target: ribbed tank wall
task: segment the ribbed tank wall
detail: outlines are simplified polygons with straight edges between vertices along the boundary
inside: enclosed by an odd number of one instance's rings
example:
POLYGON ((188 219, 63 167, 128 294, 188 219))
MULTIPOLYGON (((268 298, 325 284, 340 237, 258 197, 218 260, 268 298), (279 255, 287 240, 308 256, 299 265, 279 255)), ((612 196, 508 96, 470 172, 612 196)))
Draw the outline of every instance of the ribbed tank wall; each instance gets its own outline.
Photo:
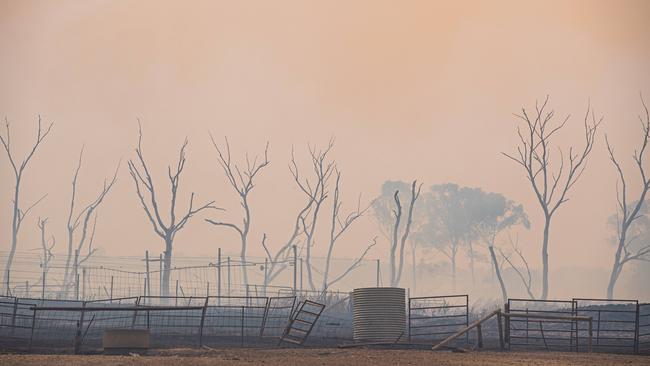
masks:
POLYGON ((401 337, 404 338, 406 327, 406 318, 405 291, 403 288, 385 287, 372 287, 370 288, 358 288, 353 291, 353 337, 355 341, 394 341, 401 337))

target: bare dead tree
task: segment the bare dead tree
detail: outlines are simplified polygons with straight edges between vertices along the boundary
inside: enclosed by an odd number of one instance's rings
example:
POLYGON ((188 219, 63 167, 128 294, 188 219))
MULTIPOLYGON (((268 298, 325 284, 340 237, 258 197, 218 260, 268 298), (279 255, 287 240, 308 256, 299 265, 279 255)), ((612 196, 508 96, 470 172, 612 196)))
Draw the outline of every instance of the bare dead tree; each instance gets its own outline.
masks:
POLYGON ((48 218, 41 219, 39 216, 37 224, 41 235, 41 246, 42 254, 41 263, 42 273, 38 282, 36 283, 42 283, 44 276, 48 274, 49 269, 49 265, 54 255, 52 251, 55 246, 56 242, 55 236, 53 235, 49 238, 47 238, 46 229, 48 218))
POLYGON ((181 175, 184 169, 186 160, 185 150, 189 142, 186 138, 180 149, 178 161, 174 167, 168 166, 168 176, 170 187, 169 221, 167 225, 163 220, 153 179, 143 156, 142 143, 142 127, 138 120, 139 130, 138 146, 135 150, 137 157, 137 161, 129 160, 128 165, 130 174, 133 180, 140 203, 156 234, 164 240, 165 246, 163 265, 163 296, 169 296, 169 285, 172 257, 173 243, 176 235, 195 214, 207 209, 220 209, 213 205, 214 200, 194 209, 194 192, 191 193, 187 212, 178 218, 176 212, 177 194, 181 175))
POLYGON ((518 205, 511 201, 506 199, 503 195, 495 193, 487 193, 482 198, 482 206, 478 209, 474 209, 471 215, 472 219, 472 229, 475 233, 487 246, 496 278, 497 278, 502 295, 502 299, 505 303, 508 298, 508 293, 506 284, 502 276, 501 266, 497 258, 495 247, 496 245, 496 239, 499 233, 513 226, 520 225, 527 229, 531 226, 522 205, 518 205))
POLYGON ((64 274, 63 290, 67 289, 73 284, 77 274, 79 265, 86 261, 95 253, 96 249, 92 249, 92 239, 94 239, 96 224, 96 210, 102 203, 117 180, 117 175, 120 164, 119 162, 117 166, 112 178, 110 180, 105 179, 102 189, 97 195, 94 200, 75 213, 75 209, 77 196, 77 185, 79 173, 82 167, 83 153, 84 149, 82 147, 73 177, 69 209, 67 223, 67 253, 64 274), (83 257, 81 257, 82 250, 87 243, 87 254, 83 257), (78 229, 82 230, 79 238, 75 240, 75 235, 78 229), (92 227, 89 235, 89 228, 90 222, 94 215, 92 227))
POLYGON ((323 203, 328 197, 329 181, 334 170, 334 161, 328 160, 328 155, 334 145, 334 141, 332 138, 325 149, 319 150, 309 147, 313 177, 303 177, 300 175, 293 151, 289 168, 295 182, 299 188, 305 195, 311 204, 303 216, 299 216, 302 231, 305 236, 304 244, 305 246, 305 262, 307 273, 308 284, 311 290, 316 290, 315 283, 313 279, 312 250, 315 243, 314 238, 318 221, 319 214, 323 203))
POLYGON ((650 188, 650 177, 646 175, 644 165, 644 155, 650 139, 650 115, 642 95, 641 100, 644 111, 644 116, 638 116, 642 126, 642 137, 640 147, 634 151, 633 158, 640 175, 640 191, 636 201, 628 202, 628 184, 621 166, 615 157, 614 151, 609 142, 606 134, 605 138, 610 158, 618 174, 617 189, 617 227, 616 250, 607 290, 607 299, 613 299, 615 286, 625 264, 631 261, 639 260, 650 261, 650 244, 643 245, 639 248, 632 248, 633 238, 629 238, 629 230, 635 221, 643 216, 641 210, 646 201, 646 196, 650 188))
POLYGON ((343 204, 340 195, 340 187, 341 173, 335 168, 336 179, 333 199, 331 221, 328 250, 325 265, 325 269, 323 273, 322 292, 325 293, 329 287, 343 278, 359 265, 367 253, 376 243, 376 236, 373 240, 372 244, 366 247, 364 251, 342 274, 330 281, 329 277, 333 252, 337 241, 351 226, 354 222, 365 214, 372 205, 374 201, 362 209, 360 202, 361 197, 359 197, 356 208, 343 218, 340 211, 343 204))
POLYGON ((41 118, 39 114, 38 121, 37 137, 34 143, 22 161, 16 158, 12 151, 10 131, 10 126, 8 121, 5 117, 5 124, 6 136, 0 135, 0 142, 3 146, 13 171, 14 175, 14 191, 12 217, 10 250, 3 275, 3 284, 7 283, 7 276, 12 266, 15 253, 18 243, 18 237, 21 225, 23 221, 30 211, 34 207, 46 197, 43 196, 30 206, 25 209, 21 208, 20 199, 20 190, 25 170, 41 143, 47 136, 50 132, 53 125, 52 122, 46 129, 42 129, 41 118))
POLYGON ((259 172, 271 162, 268 159, 268 142, 266 143, 263 160, 258 161, 256 156, 251 163, 247 153, 245 158, 246 162, 246 166, 242 168, 232 162, 230 148, 227 138, 225 140, 225 155, 210 135, 213 144, 218 154, 218 160, 232 188, 236 191, 239 196, 241 205, 244 211, 243 221, 241 225, 207 219, 205 220, 214 225, 227 227, 236 231, 240 237, 240 255, 242 266, 243 284, 248 285, 247 257, 248 237, 251 221, 251 214, 249 202, 249 195, 255 186, 254 181, 259 172))
POLYGON ((507 288, 504 281, 502 277, 500 264, 497 259, 493 245, 489 245, 488 248, 490 255, 493 267, 501 290, 503 303, 507 302, 508 296, 507 288))
POLYGON ((549 265, 548 250, 550 229, 553 216, 561 205, 569 200, 567 194, 580 178, 586 167, 587 159, 593 148, 597 129, 603 118, 597 120, 589 104, 584 119, 584 134, 585 144, 583 148, 577 152, 570 146, 568 156, 568 167, 565 166, 566 162, 562 149, 558 148, 559 161, 559 168, 553 171, 551 165, 558 160, 552 158, 551 151, 553 139, 556 133, 565 126, 570 117, 569 115, 558 124, 553 124, 555 114, 553 110, 547 111, 548 95, 541 106, 537 102, 533 116, 529 116, 528 111, 522 107, 522 115, 514 114, 524 122, 524 130, 517 126, 517 132, 520 142, 515 155, 501 153, 506 157, 514 161, 523 168, 544 215, 544 227, 542 243, 542 257, 543 271, 541 299, 548 299, 548 271, 549 265))
POLYGON ((478 234, 483 240, 487 245, 491 260, 494 271, 501 291, 503 301, 506 302, 508 298, 508 294, 507 287, 503 279, 501 271, 501 267, 496 255, 495 250, 495 243, 496 237, 499 231, 498 229, 498 225, 477 225, 475 229, 478 234))
POLYGON ((322 294, 325 294, 328 288, 329 288, 344 278, 349 274, 355 269, 359 267, 361 263, 368 253, 377 243, 377 237, 374 237, 371 242, 357 258, 353 261, 351 265, 340 274, 328 283, 327 282, 327 287, 323 287, 322 294))
POLYGON ((398 240, 402 215, 402 206, 399 197, 399 190, 396 190, 394 195, 395 207, 393 210, 393 214, 395 218, 395 224, 392 233, 392 239, 390 251, 390 282, 392 287, 398 286, 401 279, 404 261, 404 253, 405 245, 409 235, 413 217, 413 209, 416 201, 420 195, 421 185, 417 185, 417 180, 414 180, 411 185, 411 197, 408 209, 405 228, 400 239, 398 240))
POLYGON ((502 257, 510 266, 513 269, 520 279, 526 290, 530 299, 535 299, 532 289, 532 277, 530 268, 528 262, 522 252, 519 248, 518 245, 513 242, 511 237, 509 236, 510 243, 513 250, 518 256, 523 265, 523 269, 521 269, 511 260, 510 256, 505 254, 501 249, 498 249, 502 257), (523 270, 525 270, 526 272, 524 276, 523 270))
POLYGON ((289 242, 280 248, 273 255, 266 242, 267 238, 266 232, 264 233, 261 241, 261 245, 266 253, 267 263, 268 268, 265 268, 264 287, 265 293, 269 284, 281 273, 287 268, 290 254, 290 249, 298 235, 289 239, 289 242))
MULTIPOLYGON (((267 285, 277 277, 282 271, 288 267, 288 262, 290 255, 290 250, 293 245, 298 245, 301 243, 300 238, 303 235, 307 236, 306 242, 313 240, 313 231, 309 229, 316 229, 311 224, 315 218, 317 219, 320 206, 325 200, 327 196, 326 190, 327 182, 332 171, 333 163, 325 162, 325 156, 317 156, 321 154, 327 155, 333 145, 333 139, 326 150, 319 153, 315 153, 315 149, 310 149, 312 166, 316 180, 315 186, 308 178, 303 178, 300 174, 295 158, 294 152, 292 150, 291 160, 289 164, 289 168, 294 180, 306 198, 304 206, 302 206, 296 215, 291 233, 288 240, 273 254, 266 243, 267 235, 263 234, 262 244, 269 262, 269 266, 265 280, 265 285, 267 285)), ((312 267, 310 262, 308 266, 310 271, 312 267)))
POLYGON ((315 201, 313 197, 309 197, 304 207, 301 208, 295 218, 293 228, 289 238, 283 246, 281 247, 273 254, 266 243, 267 236, 264 232, 261 244, 267 256, 269 268, 265 271, 266 275, 264 281, 264 289, 283 271, 288 267, 288 261, 291 254, 290 248, 291 249, 293 245, 299 245, 299 238, 303 232, 302 229, 302 223, 315 201))

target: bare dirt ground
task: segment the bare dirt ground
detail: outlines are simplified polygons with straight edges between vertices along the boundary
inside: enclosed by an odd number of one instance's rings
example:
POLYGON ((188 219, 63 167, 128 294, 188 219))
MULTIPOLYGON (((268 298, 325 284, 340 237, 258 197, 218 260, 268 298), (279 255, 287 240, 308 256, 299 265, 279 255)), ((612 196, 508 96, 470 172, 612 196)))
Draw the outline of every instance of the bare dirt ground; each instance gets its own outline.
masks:
POLYGON ((8 354, 0 355, 0 365, 6 366, 21 365, 29 365, 76 366, 80 365, 117 366, 147 365, 156 366, 225 365, 267 365, 271 366, 310 365, 351 365, 355 366, 436 365, 446 366, 471 365, 586 365, 592 366, 601 365, 650 365, 650 357, 601 354, 585 354, 546 352, 531 353, 521 352, 476 352, 464 353, 436 352, 425 350, 338 349, 235 349, 203 350, 177 349, 149 352, 152 354, 143 356, 67 355, 30 355, 8 354))

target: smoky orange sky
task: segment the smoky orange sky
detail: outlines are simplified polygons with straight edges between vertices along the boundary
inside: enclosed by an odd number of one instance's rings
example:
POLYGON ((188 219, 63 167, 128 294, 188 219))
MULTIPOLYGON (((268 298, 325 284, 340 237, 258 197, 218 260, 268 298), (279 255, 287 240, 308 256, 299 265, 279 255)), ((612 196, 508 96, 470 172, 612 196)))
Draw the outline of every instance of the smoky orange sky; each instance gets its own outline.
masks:
MULTIPOLYGON (((201 215, 188 225, 176 238, 175 255, 215 255, 217 247, 234 254, 239 249, 235 232, 205 224, 204 216, 239 222, 241 214, 237 199, 221 171, 207 133, 230 139, 234 158, 243 161, 244 153, 261 154, 268 139, 271 165, 263 172, 251 197, 253 215, 250 254, 262 255, 259 238, 267 232, 270 245, 277 246, 287 238, 302 197, 290 178, 288 163, 292 146, 298 156, 305 157, 307 143, 323 145, 336 136, 334 155, 342 172, 344 202, 352 204, 360 192, 365 201, 377 195, 384 180, 419 180, 426 185, 451 182, 501 193, 524 205, 533 222, 530 232, 520 231, 520 245, 538 268, 542 216, 522 171, 499 153, 516 151, 516 118, 511 114, 550 94, 550 104, 560 116, 573 115, 556 142, 561 146, 582 146, 582 119, 589 99, 597 115, 605 117, 587 170, 556 217, 552 229, 550 249, 552 271, 568 267, 595 269, 605 282, 614 249, 608 242, 607 217, 615 211, 615 174, 605 150, 604 133, 609 136, 627 172, 634 174, 631 155, 640 137, 640 91, 650 100, 650 1, 46 1, 6 1, 0 1, 0 114, 11 122, 13 147, 23 154, 33 139, 38 114, 56 125, 27 170, 23 188, 24 204, 48 194, 23 225, 18 251, 39 247, 36 217, 46 215, 63 251, 71 179, 81 145, 85 145, 84 163, 79 180, 80 203, 91 199, 122 158, 118 183, 99 211, 96 243, 105 254, 140 255, 147 249, 158 254, 163 248, 138 203, 126 165, 137 142, 137 117, 143 121, 145 155, 161 187, 166 184, 166 166, 174 161, 183 138, 189 137, 188 164, 182 180, 179 208, 183 209, 192 190, 199 201, 213 200, 227 212, 201 215)), ((0 159, 0 251, 9 249, 12 184, 13 174, 4 155, 0 159)), ((343 239, 336 256, 355 257, 378 232, 374 219, 370 214, 343 239)), ((551 273, 551 296, 572 294, 581 287, 580 278, 569 280, 551 273)), ((387 244, 381 241, 368 258, 387 257, 387 244)), ((606 282, 588 286, 593 295, 603 295, 606 282)), ((431 253, 430 261, 445 260, 440 254, 431 253)), ((325 248, 317 242, 316 253, 322 255, 325 248)))

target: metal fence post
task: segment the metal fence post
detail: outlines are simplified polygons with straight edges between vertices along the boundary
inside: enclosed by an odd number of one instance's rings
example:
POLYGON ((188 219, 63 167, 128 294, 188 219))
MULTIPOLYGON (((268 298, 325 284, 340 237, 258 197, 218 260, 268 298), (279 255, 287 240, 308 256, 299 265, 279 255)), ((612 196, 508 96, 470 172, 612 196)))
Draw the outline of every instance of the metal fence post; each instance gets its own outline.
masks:
MULTIPOLYGON (((469 325, 469 295, 464 295, 465 301, 465 311, 466 317, 465 315, 466 327, 470 326, 469 325)), ((466 343, 469 344, 469 332, 467 332, 466 335, 466 343)))
POLYGON ((221 248, 218 248, 217 265, 217 289, 218 303, 216 304, 220 305, 221 289, 221 248))
MULTIPOLYGON (((579 335, 576 322, 571 322, 570 343, 570 347, 573 348, 574 346, 574 330, 575 328, 575 333, 576 351, 577 353, 577 343, 579 343, 579 338, 578 340, 579 335)), ((578 312, 575 300, 571 300, 571 313, 573 316, 577 316, 578 312)))
POLYGON ((270 304, 270 300, 271 300, 268 296, 266 299, 266 304, 264 310, 261 327, 260 328, 260 337, 263 337, 263 335, 266 325, 269 310, 270 304))
POLYGON ((86 300, 86 268, 84 267, 82 267, 82 279, 81 286, 82 296, 82 300, 86 300))
POLYGON ((34 333, 36 325, 36 314, 37 310, 33 308, 32 325, 31 330, 29 343, 28 348, 28 352, 31 352, 32 345, 33 343, 34 333))
POLYGON ((376 262, 376 287, 380 287, 380 259, 377 259, 376 262))
POLYGON ((79 250, 75 250, 74 265, 74 270, 75 282, 75 298, 78 302, 79 298, 79 279, 78 264, 79 250))
POLYGON ((297 285, 297 246, 293 245, 293 293, 294 297, 296 295, 297 285))
MULTIPOLYGON (((151 288, 150 277, 150 270, 149 257, 149 253, 147 249, 145 252, 146 272, 146 278, 145 289, 148 290, 148 295, 151 295, 151 291, 150 286, 151 288)), ((145 290, 145 295, 147 295, 147 293, 145 290)))
MULTIPOLYGON (((505 327, 505 333, 504 331, 505 341, 507 345, 508 343, 508 349, 510 349, 510 317, 505 317, 504 323, 505 327)), ((505 313, 509 313, 510 311, 510 301, 509 298, 504 307, 505 311, 505 313)))
POLYGON ((159 274, 158 272, 159 278, 159 296, 162 296, 163 294, 163 257, 162 252, 159 256, 159 274))
MULTIPOLYGON (((407 318, 408 324, 408 331, 409 337, 408 339, 410 343, 411 339, 411 299, 410 297, 406 299, 406 303, 408 307, 408 320, 407 318)), ((379 260, 377 260, 377 263, 379 263, 379 260)), ((379 285, 376 286, 379 287, 379 285)))
POLYGON ((229 255, 227 258, 227 295, 230 296, 231 294, 231 259, 229 255))
POLYGON ((634 341, 634 354, 637 355, 639 354, 639 329, 640 325, 639 322, 639 318, 641 310, 641 306, 640 306, 638 301, 637 300, 636 307, 636 318, 634 326, 635 324, 634 341))
POLYGON ((303 290, 303 257, 299 258, 300 262, 300 286, 299 284, 300 292, 304 291, 303 290))

